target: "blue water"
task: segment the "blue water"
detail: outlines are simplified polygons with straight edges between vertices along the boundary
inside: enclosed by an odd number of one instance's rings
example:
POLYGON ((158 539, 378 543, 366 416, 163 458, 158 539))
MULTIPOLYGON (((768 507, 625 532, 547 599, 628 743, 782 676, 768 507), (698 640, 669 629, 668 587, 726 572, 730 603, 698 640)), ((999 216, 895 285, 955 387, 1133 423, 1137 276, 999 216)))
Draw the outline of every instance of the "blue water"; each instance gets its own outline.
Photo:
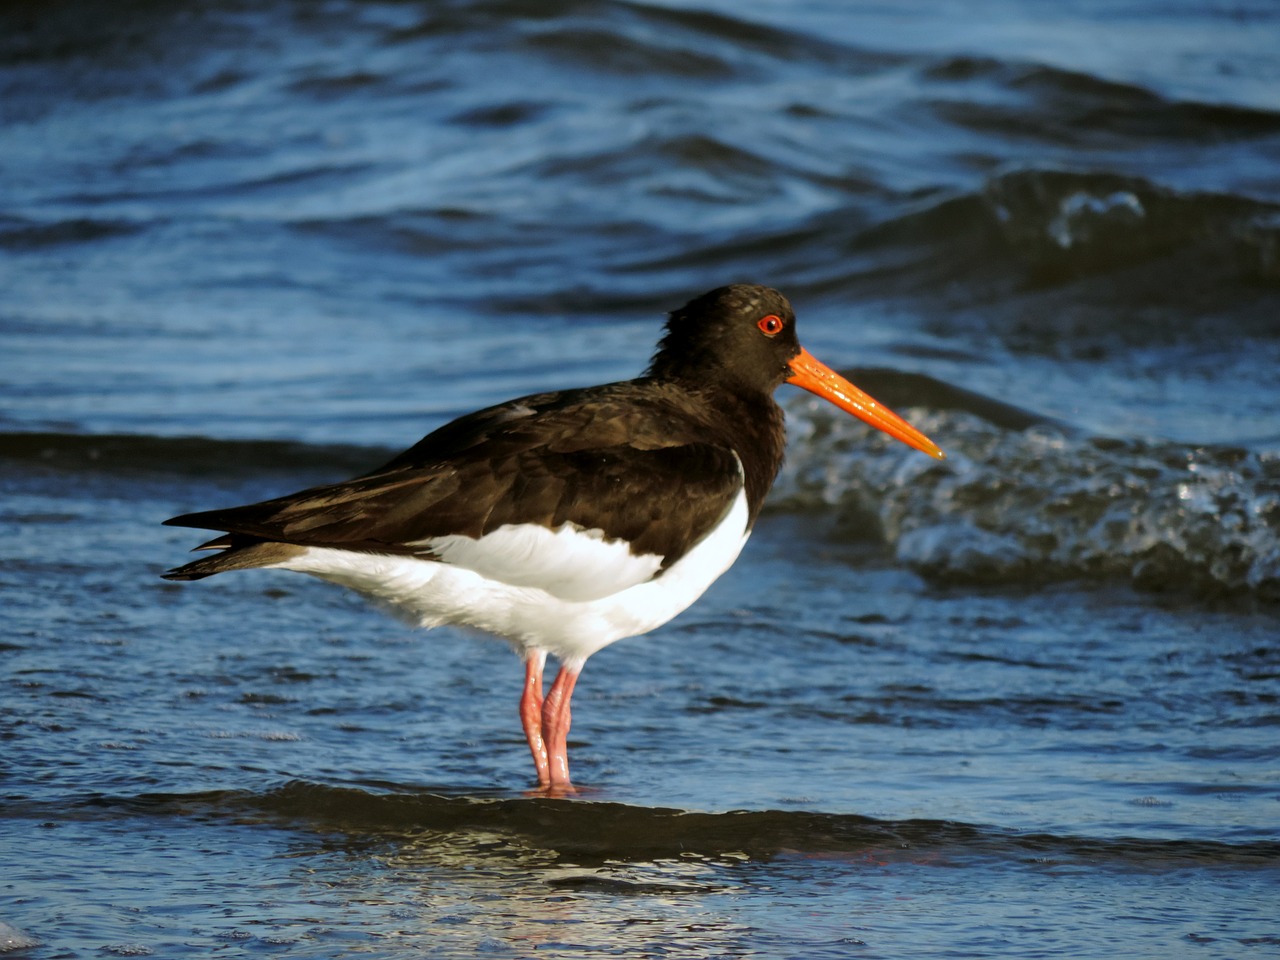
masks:
POLYGON ((0 952, 40 958, 98 955, 872 957, 1265 957, 1280 946, 1280 385, 1280 14, 1271 3, 924 3, 347 2, 134 3, 9 4, 0 17, 0 952), (743 558, 698 604, 667 627, 593 656, 577 689, 572 747, 580 799, 535 798, 516 713, 521 666, 502 645, 445 630, 415 633, 321 582, 261 571, 182 586, 157 579, 199 539, 160 520, 358 474, 456 414, 519 394, 630 377, 644 367, 665 312, 705 289, 741 279, 777 285, 795 301, 805 346, 912 419, 950 453, 939 465, 784 387, 791 439, 787 465, 743 558))

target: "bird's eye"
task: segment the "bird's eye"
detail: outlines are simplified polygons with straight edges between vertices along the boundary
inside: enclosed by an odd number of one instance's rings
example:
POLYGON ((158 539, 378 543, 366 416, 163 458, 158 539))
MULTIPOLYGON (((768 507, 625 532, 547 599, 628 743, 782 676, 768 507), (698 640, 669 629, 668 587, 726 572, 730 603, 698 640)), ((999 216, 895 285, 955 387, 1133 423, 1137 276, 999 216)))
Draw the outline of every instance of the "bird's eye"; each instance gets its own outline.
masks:
POLYGON ((774 336, 781 332, 784 326, 783 322, 778 316, 770 314, 760 319, 757 324, 758 328, 767 336, 774 336))

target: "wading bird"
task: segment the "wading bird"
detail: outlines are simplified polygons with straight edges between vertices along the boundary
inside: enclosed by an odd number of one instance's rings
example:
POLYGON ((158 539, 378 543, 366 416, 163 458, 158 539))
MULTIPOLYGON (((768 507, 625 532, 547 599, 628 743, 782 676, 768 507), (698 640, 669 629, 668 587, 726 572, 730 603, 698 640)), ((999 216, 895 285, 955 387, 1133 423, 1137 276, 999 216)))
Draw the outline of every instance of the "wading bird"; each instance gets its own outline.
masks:
POLYGON ((220 551, 163 574, 170 580, 194 580, 235 569, 272 568, 307 573, 358 591, 426 628, 449 624, 476 628, 507 640, 524 659, 525 679, 519 713, 543 792, 571 794, 567 749, 572 691, 587 657, 615 641, 654 630, 690 606, 738 557, 783 460, 784 417, 772 394, 784 381, 802 387, 932 457, 945 456, 928 438, 800 348, 792 306, 778 291, 755 285, 731 285, 708 292, 672 312, 646 375, 626 382, 531 395, 470 414, 444 425, 383 466, 362 476, 259 503, 174 517, 168 524, 223 532, 195 549, 220 551), (548 654, 560 661, 559 673, 544 698, 543 670, 548 654))

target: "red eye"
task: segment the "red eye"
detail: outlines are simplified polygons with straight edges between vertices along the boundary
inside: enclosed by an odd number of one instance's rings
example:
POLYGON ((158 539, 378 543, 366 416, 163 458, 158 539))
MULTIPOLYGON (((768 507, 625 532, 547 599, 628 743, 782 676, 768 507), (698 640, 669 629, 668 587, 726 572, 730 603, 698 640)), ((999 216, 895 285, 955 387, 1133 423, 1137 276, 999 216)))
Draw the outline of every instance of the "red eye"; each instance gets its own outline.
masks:
POLYGON ((757 326, 764 334, 771 337, 776 335, 782 331, 784 324, 782 320, 776 315, 767 315, 758 321, 757 326))

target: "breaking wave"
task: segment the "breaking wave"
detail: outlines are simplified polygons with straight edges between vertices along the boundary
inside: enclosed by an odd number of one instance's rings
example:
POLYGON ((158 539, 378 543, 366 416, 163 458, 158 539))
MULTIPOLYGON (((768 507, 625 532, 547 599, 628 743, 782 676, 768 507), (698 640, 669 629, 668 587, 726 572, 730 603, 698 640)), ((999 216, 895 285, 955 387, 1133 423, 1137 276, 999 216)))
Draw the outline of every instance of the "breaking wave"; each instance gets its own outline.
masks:
POLYGON ((1092 435, 995 404, 942 409, 917 407, 910 418, 929 435, 947 437, 947 462, 930 461, 818 403, 804 401, 790 406, 792 452, 772 501, 792 509, 835 510, 847 531, 884 540, 903 564, 943 582, 1007 584, 1078 578, 1124 578, 1143 589, 1195 592, 1206 596, 1241 592, 1269 602, 1280 602, 1280 453, 1142 439, 1116 439, 1092 435))

